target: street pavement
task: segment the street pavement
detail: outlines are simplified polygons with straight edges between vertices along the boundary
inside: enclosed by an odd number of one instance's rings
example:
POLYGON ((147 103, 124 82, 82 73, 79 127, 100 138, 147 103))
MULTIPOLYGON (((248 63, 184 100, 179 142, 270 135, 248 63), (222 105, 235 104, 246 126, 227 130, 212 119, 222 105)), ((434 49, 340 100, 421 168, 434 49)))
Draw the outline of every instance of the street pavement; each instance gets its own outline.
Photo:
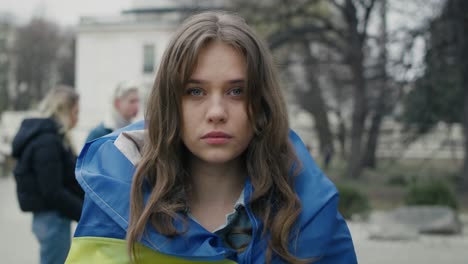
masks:
MULTIPOLYGON (((362 222, 349 222, 349 226, 352 234, 359 262, 362 264, 417 264, 421 263, 428 264, 444 263, 451 264, 464 264, 468 263, 468 231, 466 228, 464 234, 459 236, 421 236, 417 241, 374 241, 368 239, 369 229, 369 225, 362 222)), ((31 214, 21 212, 18 206, 15 193, 15 184, 13 178, 11 177, 0 177, 0 262, 7 264, 32 264, 39 263, 39 253, 38 244, 31 230, 31 214)))
POLYGON ((368 223, 358 222, 347 222, 352 234, 359 263, 368 264, 438 264, 442 263, 451 264, 468 264, 468 231, 465 224, 465 232, 461 235, 452 236, 436 235, 420 235, 417 240, 409 241, 377 241, 368 239, 371 227, 368 223))
POLYGON ((28 213, 24 213, 20 211, 16 196, 14 179, 11 175, 7 177, 0 177, 0 262, 7 264, 39 264, 39 249, 38 244, 32 232, 31 227, 32 215, 28 213))

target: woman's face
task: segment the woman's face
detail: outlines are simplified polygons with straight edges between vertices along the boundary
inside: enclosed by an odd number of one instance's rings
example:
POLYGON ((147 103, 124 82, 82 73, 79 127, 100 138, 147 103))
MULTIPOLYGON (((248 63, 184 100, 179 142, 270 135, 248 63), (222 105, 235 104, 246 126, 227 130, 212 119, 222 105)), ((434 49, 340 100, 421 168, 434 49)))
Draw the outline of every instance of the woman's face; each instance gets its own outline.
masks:
POLYGON ((221 164, 236 160, 247 148, 253 136, 253 130, 248 118, 246 107, 247 100, 246 95, 247 83, 246 62, 244 56, 234 48, 219 41, 209 42, 200 52, 196 66, 184 89, 185 89, 182 99, 182 141, 195 158, 203 162, 221 164))

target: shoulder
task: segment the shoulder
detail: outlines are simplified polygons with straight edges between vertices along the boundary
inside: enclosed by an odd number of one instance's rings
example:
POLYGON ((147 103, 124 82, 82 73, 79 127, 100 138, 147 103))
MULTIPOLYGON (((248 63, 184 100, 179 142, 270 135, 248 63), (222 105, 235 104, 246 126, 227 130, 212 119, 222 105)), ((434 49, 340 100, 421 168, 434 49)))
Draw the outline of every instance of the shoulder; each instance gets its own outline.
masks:
POLYGON ((89 134, 86 141, 90 141, 95 139, 106 135, 112 132, 113 130, 109 128, 105 127, 103 123, 100 124, 92 129, 89 134))
POLYGON ((308 205, 307 209, 319 209, 322 205, 326 204, 329 200, 338 195, 336 187, 317 165, 299 136, 295 132, 291 130, 289 136, 290 141, 293 146, 298 159, 299 164, 296 164, 298 172, 295 178, 295 189, 302 202, 308 205))
POLYGON ((336 206, 338 199, 338 193, 335 186, 320 169, 315 162, 304 144, 297 134, 291 130, 289 138, 294 147, 299 163, 295 165, 298 166, 298 173, 294 180, 295 190, 301 202, 302 210, 297 223, 304 229, 306 225, 314 224, 321 225, 323 221, 332 221, 337 212, 336 206), (329 211, 323 209, 333 207, 329 211))
POLYGON ((58 165, 60 160, 62 162, 65 148, 63 144, 62 138, 57 134, 49 133, 41 133, 31 141, 25 149, 29 149, 31 155, 33 159, 31 161, 34 166, 41 167, 52 164, 58 165))
POLYGON ((114 220, 120 227, 125 227, 128 222, 130 194, 132 179, 136 169, 135 165, 122 148, 115 143, 120 142, 119 138, 123 138, 123 134, 135 131, 141 131, 144 127, 143 122, 139 122, 85 144, 77 160, 75 171, 77 180, 85 192, 88 199, 86 203, 93 203, 105 214, 114 220))
POLYGON ((37 147, 44 147, 48 148, 61 147, 62 142, 62 138, 58 133, 54 132, 44 132, 39 134, 38 133, 37 137, 32 140, 31 145, 37 147))
POLYGON ((127 175, 124 173, 117 173, 111 169, 118 167, 121 169, 124 167, 134 168, 134 165, 130 160, 116 143, 121 140, 117 140, 122 137, 123 134, 143 130, 144 126, 143 122, 141 121, 96 139, 92 141, 87 142, 83 148, 78 158, 76 170, 77 178, 92 178, 90 172, 103 172, 108 174, 113 177, 120 175, 127 175))
POLYGON ((302 209, 297 222, 298 236, 297 243, 291 246, 296 255, 300 257, 320 257, 319 263, 357 263, 351 236, 345 221, 338 211, 338 192, 335 186, 324 174, 318 167, 302 141, 297 134, 291 131, 289 136, 290 140, 293 145, 300 163, 300 169, 295 179, 295 189, 301 201, 302 209))

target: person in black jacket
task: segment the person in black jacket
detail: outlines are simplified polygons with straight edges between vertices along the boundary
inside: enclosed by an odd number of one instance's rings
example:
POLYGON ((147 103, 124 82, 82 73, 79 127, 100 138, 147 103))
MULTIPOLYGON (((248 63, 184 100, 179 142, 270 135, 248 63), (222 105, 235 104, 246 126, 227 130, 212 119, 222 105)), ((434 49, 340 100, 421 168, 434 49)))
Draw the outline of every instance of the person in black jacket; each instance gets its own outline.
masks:
POLYGON ((70 247, 71 239, 71 220, 79 221, 82 209, 84 193, 76 181, 74 172, 76 156, 69 138, 69 132, 76 124, 78 120, 79 103, 79 95, 72 89, 65 86, 51 90, 40 105, 41 118, 28 118, 23 121, 12 143, 12 155, 17 161, 14 171, 15 178, 17 185, 17 195, 21 210, 33 213, 32 229, 40 244, 40 264, 64 263, 70 247))

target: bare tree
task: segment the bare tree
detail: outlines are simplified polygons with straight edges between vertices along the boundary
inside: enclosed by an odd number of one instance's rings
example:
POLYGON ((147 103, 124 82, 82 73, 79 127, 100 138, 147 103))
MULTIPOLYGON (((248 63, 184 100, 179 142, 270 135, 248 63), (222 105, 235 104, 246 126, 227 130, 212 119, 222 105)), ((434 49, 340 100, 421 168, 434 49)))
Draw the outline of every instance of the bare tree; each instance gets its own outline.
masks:
POLYGON ((55 24, 42 18, 33 18, 28 24, 19 27, 16 36, 15 52, 16 56, 16 71, 17 93, 14 104, 14 108, 19 110, 28 108, 33 104, 42 98, 54 81, 54 74, 56 67, 57 51, 60 46, 60 34, 58 25, 55 24))
MULTIPOLYGON (((377 0, 346 0, 342 1, 332 0, 323 3, 330 4, 336 12, 325 15, 316 13, 312 19, 306 20, 306 22, 294 27, 289 27, 282 30, 271 36, 270 40, 270 44, 273 48, 280 45, 294 37, 302 36, 306 36, 311 40, 317 41, 326 45, 342 56, 343 61, 350 69, 353 87, 353 107, 351 137, 351 146, 348 158, 348 168, 346 173, 348 177, 359 178, 362 168, 362 142, 364 131, 364 126, 368 110, 367 95, 367 82, 365 74, 366 69, 365 66, 366 56, 365 49, 368 38, 368 26, 373 9, 377 0)), ((303 12, 300 6, 297 12, 303 12)))
POLYGON ((243 7, 249 6, 250 10, 255 10, 246 12, 258 24, 258 28, 265 31, 271 48, 275 49, 293 42, 304 40, 319 43, 328 47, 336 53, 341 55, 342 63, 350 68, 353 91, 353 107, 351 135, 351 148, 349 153, 347 176, 355 178, 359 177, 362 167, 362 141, 368 108, 367 97, 367 82, 365 74, 365 69, 366 56, 365 49, 368 38, 368 26, 373 9, 377 0, 331 0, 327 1, 313 0, 307 1, 293 0, 272 1, 259 1, 255 9, 247 3, 243 3, 243 7))
POLYGON ((324 2, 320 0, 313 0, 309 1, 301 0, 274 0, 252 1, 240 0, 232 3, 232 8, 241 13, 250 23, 255 25, 258 31, 265 36, 270 46, 276 54, 287 54, 284 56, 277 56, 283 58, 282 64, 288 65, 287 59, 290 59, 291 50, 294 50, 303 57, 301 63, 306 73, 303 84, 307 89, 296 89, 297 97, 296 102, 305 110, 311 113, 315 121, 315 127, 319 140, 319 148, 321 154, 333 153, 333 137, 327 115, 326 103, 322 95, 320 84, 315 69, 317 68, 319 61, 316 55, 311 51, 311 45, 316 43, 308 36, 293 32, 298 24, 310 23, 311 24, 317 23, 310 14, 316 14, 318 9, 314 7, 324 2), (289 34, 291 29, 293 34, 289 34))
POLYGON ((61 46, 57 55, 59 82, 68 86, 75 87, 75 59, 76 33, 73 29, 69 29, 61 34, 61 46))
POLYGON ((303 56, 303 66, 306 73, 306 81, 308 85, 307 89, 298 89, 297 94, 297 100, 302 107, 313 115, 315 122, 315 127, 318 133, 320 153, 326 158, 325 167, 332 157, 334 152, 333 139, 333 135, 331 131, 327 113, 327 108, 326 103, 323 97, 320 82, 318 79, 319 72, 317 59, 311 50, 310 41, 304 40, 298 43, 299 51, 303 56))
POLYGON ((351 147, 348 162, 347 177, 356 178, 360 176, 362 168, 362 141, 366 117, 368 109, 367 98, 367 84, 365 76, 365 54, 364 50, 368 36, 368 27, 370 16, 375 4, 376 0, 363 1, 358 1, 346 0, 343 5, 338 4, 336 0, 332 2, 342 14, 347 27, 347 33, 344 37, 348 40, 349 46, 344 52, 345 61, 350 67, 353 77, 353 83, 354 83, 352 124, 351 133, 351 147))
POLYGON ((0 113, 10 107, 10 83, 12 63, 11 48, 11 40, 13 35, 14 27, 11 17, 5 14, 0 14, 0 113))
POLYGON ((379 51, 378 66, 377 74, 379 74, 377 84, 378 89, 377 96, 371 119, 371 124, 368 133, 367 141, 364 150, 364 154, 362 160, 362 165, 365 167, 376 168, 376 154, 382 121, 386 111, 390 107, 389 102, 389 83, 387 69, 387 61, 388 55, 387 46, 388 42, 387 29, 387 0, 381 0, 380 5, 380 17, 381 21, 380 26, 380 36, 378 40, 379 51))

